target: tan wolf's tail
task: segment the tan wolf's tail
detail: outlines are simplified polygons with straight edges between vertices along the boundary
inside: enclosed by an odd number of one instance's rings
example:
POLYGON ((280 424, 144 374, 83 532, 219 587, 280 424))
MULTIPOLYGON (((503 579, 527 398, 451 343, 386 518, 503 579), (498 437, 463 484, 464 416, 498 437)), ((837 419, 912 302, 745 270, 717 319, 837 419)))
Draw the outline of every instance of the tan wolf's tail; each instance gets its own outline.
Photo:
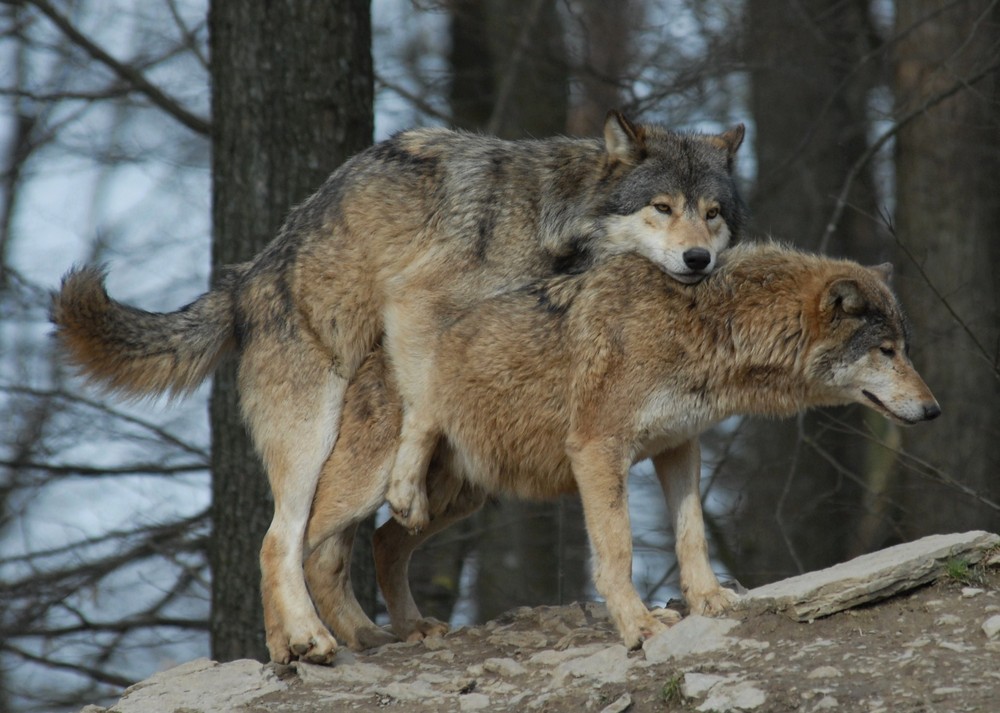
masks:
POLYGON ((175 396, 190 392, 208 377, 223 354, 235 347, 234 292, 235 272, 226 274, 218 286, 185 307, 170 313, 152 313, 117 302, 109 297, 104 286, 105 272, 100 268, 87 267, 72 270, 63 278, 61 289, 52 295, 50 318, 56 327, 55 334, 69 362, 91 381, 100 384, 109 390, 136 397, 169 392, 175 396))

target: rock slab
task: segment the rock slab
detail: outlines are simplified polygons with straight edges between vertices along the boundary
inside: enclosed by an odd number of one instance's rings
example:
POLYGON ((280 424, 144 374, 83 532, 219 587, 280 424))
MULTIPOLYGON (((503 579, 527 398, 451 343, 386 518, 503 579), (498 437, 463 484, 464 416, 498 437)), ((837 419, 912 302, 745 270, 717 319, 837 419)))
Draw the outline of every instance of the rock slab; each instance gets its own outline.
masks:
POLYGON ((736 620, 724 618, 710 618, 698 615, 690 615, 674 626, 658 634, 645 642, 643 646, 646 660, 651 663, 659 663, 692 655, 714 651, 733 645, 736 640, 725 635, 740 623, 736 620))
POLYGON ((107 713, 207 713, 236 710, 262 696, 287 689, 287 685, 276 676, 271 669, 254 660, 241 660, 221 664, 206 658, 200 658, 159 673, 127 689, 118 703, 110 708, 107 713))
POLYGON ((774 611, 783 613, 798 621, 809 621, 863 604, 881 600, 928 583, 944 575, 951 560, 960 559, 970 564, 978 562, 992 549, 1000 545, 1000 536, 982 531, 929 536, 859 557, 844 563, 750 590, 742 605, 752 611, 774 611))

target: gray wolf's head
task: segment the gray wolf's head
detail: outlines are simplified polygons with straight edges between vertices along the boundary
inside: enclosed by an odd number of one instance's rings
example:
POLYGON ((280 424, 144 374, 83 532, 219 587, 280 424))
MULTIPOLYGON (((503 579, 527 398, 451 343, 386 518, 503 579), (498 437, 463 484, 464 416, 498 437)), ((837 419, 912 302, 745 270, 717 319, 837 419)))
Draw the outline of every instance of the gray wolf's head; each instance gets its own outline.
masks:
POLYGON ((745 207, 738 194, 732 174, 734 157, 744 138, 744 128, 741 124, 721 134, 684 134, 653 125, 635 125, 618 112, 611 112, 606 122, 604 134, 608 157, 608 181, 614 184, 605 204, 602 218, 611 252, 635 252, 651 260, 673 278, 684 283, 697 282, 712 272, 716 265, 718 256, 740 232, 745 218, 745 207))

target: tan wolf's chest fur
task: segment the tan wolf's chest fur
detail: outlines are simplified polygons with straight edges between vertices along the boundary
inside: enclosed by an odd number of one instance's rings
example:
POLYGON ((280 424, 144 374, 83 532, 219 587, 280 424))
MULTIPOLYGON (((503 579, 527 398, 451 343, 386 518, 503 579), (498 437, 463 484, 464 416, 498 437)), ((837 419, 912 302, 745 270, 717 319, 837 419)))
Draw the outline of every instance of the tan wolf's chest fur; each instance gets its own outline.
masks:
MULTIPOLYGON (((627 445, 624 453, 631 463, 687 441, 723 418, 746 411, 781 416, 796 412, 822 396, 800 371, 807 326, 799 299, 783 304, 772 280, 763 280, 758 288, 769 304, 766 313, 759 310, 745 280, 739 290, 742 305, 732 305, 732 276, 717 276, 696 287, 678 285, 644 261, 623 255, 591 275, 551 283, 543 296, 524 290, 496 298, 476 308, 441 334, 436 355, 438 369, 431 387, 437 396, 431 408, 459 464, 464 463, 469 479, 487 488, 514 492, 525 497, 553 495, 576 488, 565 446, 572 430, 590 426, 627 445), (774 333, 792 350, 788 354, 774 349, 774 333), (747 341, 747 328, 756 336, 747 341)), ((783 289, 803 289, 802 282, 818 278, 798 274, 783 289)))

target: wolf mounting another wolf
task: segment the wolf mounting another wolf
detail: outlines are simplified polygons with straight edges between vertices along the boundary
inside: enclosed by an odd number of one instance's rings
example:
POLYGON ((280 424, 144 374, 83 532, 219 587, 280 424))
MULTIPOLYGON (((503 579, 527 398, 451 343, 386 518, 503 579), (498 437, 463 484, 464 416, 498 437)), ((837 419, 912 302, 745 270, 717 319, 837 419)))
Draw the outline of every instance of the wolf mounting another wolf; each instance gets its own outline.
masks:
MULTIPOLYGON (((639 255, 673 282, 697 282, 715 269, 719 254, 740 231, 744 211, 732 178, 733 158, 743 139, 742 125, 718 135, 679 134, 654 125, 638 125, 613 112, 605 123, 604 140, 559 138, 514 142, 440 129, 420 129, 399 134, 351 158, 309 199, 292 211, 275 240, 251 261, 224 269, 212 290, 179 311, 158 315, 117 303, 106 295, 101 271, 90 267, 68 273, 53 300, 51 319, 68 358, 90 379, 129 396, 190 390, 207 377, 223 353, 237 351, 241 409, 269 478, 276 511, 260 552, 267 646, 274 661, 327 660, 337 644, 317 616, 303 577, 303 542, 319 475, 338 437, 345 392, 363 361, 379 344, 390 360, 405 410, 400 439, 400 483, 420 472, 428 447, 425 415, 435 401, 427 387, 438 371, 433 335, 477 303, 496 294, 534 289, 539 280, 584 271, 622 253, 639 255)), ((400 507, 419 524, 422 489, 400 507)))

